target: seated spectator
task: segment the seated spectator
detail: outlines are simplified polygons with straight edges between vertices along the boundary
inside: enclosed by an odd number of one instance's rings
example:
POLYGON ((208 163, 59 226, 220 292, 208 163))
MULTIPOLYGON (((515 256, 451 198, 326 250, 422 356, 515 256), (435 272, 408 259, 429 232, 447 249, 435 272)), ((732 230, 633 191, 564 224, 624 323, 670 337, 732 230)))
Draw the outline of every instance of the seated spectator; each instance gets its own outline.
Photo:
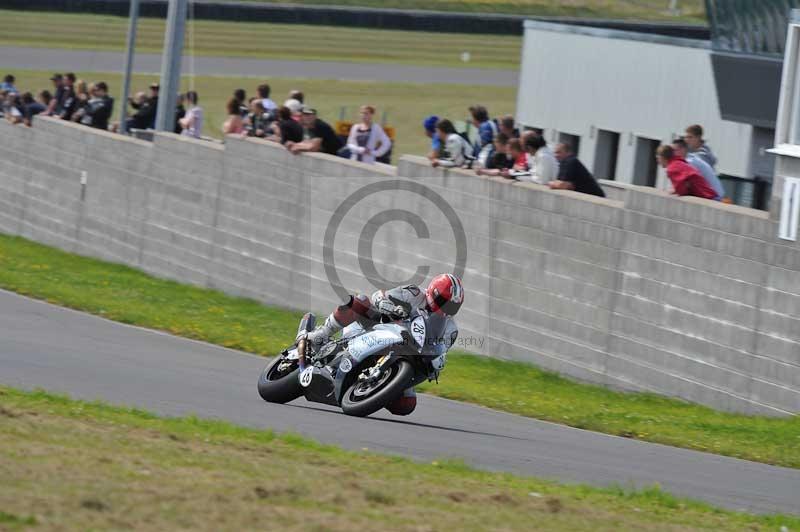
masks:
POLYGON ((471 163, 474 158, 472 155, 473 148, 466 139, 459 134, 450 120, 446 119, 440 119, 436 125, 436 133, 440 140, 442 147, 440 150, 439 156, 431 161, 432 167, 461 167, 471 163))
POLYGON ((288 99, 293 99, 299 101, 302 105, 304 102, 304 94, 301 90, 294 89, 289 92, 288 99))
POLYGON ((46 113, 52 99, 51 92, 44 90, 39 92, 36 99, 33 99, 31 93, 27 93, 23 94, 24 116, 24 122, 27 126, 31 126, 32 122, 32 117, 39 114, 46 113))
POLYGON ((265 83, 257 87, 257 92, 259 96, 262 100, 262 104, 266 112, 272 113, 277 111, 277 105, 274 101, 270 99, 271 89, 269 85, 265 83))
POLYGON ((520 138, 521 140, 519 129, 515 127, 515 120, 513 116, 509 115, 504 115, 499 121, 498 128, 500 132, 505 134, 509 138, 520 138))
POLYGON ((423 126, 425 133, 431 140, 431 150, 427 156, 430 161, 432 161, 439 158, 442 147, 441 141, 436 131, 436 125, 439 121, 439 117, 435 115, 430 115, 423 122, 423 126))
POLYGON ((0 85, 0 90, 4 91, 7 93, 19 93, 14 84, 15 82, 15 78, 12 74, 8 74, 4 76, 4 80, 0 85))
MULTIPOLYGON (((196 91, 188 91, 185 97, 188 107, 185 116, 179 121, 182 128, 181 135, 199 139, 202 135, 203 125, 204 120, 202 108, 198 104, 199 98, 196 91)), ((229 103, 228 111, 230 115, 233 108, 233 114, 238 114, 238 105, 229 103)))
POLYGON ((318 118, 316 110, 308 106, 304 106, 301 112, 301 124, 303 127, 303 142, 286 142, 285 145, 292 153, 297 154, 303 152, 319 152, 336 155, 338 150, 342 148, 342 143, 330 125, 324 121, 318 118))
POLYGON ((528 163, 529 171, 527 175, 521 175, 516 178, 522 181, 527 181, 539 184, 545 185, 554 180, 558 177, 559 164, 553 153, 549 148, 545 140, 542 136, 533 134, 526 137, 524 146, 525 150, 528 155, 528 163))
POLYGON ((224 135, 232 135, 244 133, 244 122, 239 112, 239 102, 234 98, 232 98, 227 101, 226 107, 228 115, 222 126, 222 131, 224 135))
POLYGON ((676 155, 672 147, 668 145, 662 145, 657 149, 656 156, 658 162, 662 167, 666 169, 667 174, 673 186, 673 194, 681 196, 695 196, 707 199, 713 199, 717 197, 717 193, 714 190, 706 181, 698 170, 676 155))
POLYGON ((713 199, 722 200, 725 194, 724 187, 716 174, 710 165, 694 154, 689 153, 687 143, 682 139, 677 139, 673 141, 672 146, 676 156, 683 159, 700 172, 703 177, 718 196, 713 199))
POLYGON ((244 88, 239 88, 234 91, 233 96, 237 101, 239 105, 240 114, 243 120, 247 117, 250 112, 249 106, 246 102, 246 92, 244 88))
POLYGON ((80 123, 97 129, 108 130, 109 120, 113 112, 113 99, 108 94, 108 88, 106 82, 100 81, 92 86, 92 92, 90 98, 86 104, 82 109, 80 123))
POLYGON ((66 74, 63 79, 63 86, 62 101, 59 106, 60 110, 58 117, 65 120, 70 120, 77 107, 77 96, 75 90, 76 79, 75 74, 70 72, 66 74))
POLYGON ((155 125, 158 104, 159 88, 159 83, 154 83, 149 86, 150 94, 147 98, 142 93, 138 93, 136 98, 129 98, 130 105, 137 111, 128 120, 127 130, 134 128, 139 129, 154 129, 155 125))
POLYGON ((363 105, 360 109, 361 122, 352 126, 347 141, 347 147, 351 154, 350 159, 368 163, 373 163, 379 158, 388 153, 392 146, 392 142, 380 125, 373 122, 375 108, 370 105, 363 105))
POLYGON ((180 120, 185 117, 186 113, 185 102, 185 95, 182 93, 178 93, 176 103, 176 108, 175 121, 173 131, 176 134, 181 134, 183 129, 180 123, 180 120))
POLYGON ((477 158, 484 147, 492 144, 494 136, 498 131, 497 126, 494 121, 490 120, 487 109, 484 106, 478 105, 469 108, 472 124, 478 129, 478 137, 475 143, 473 151, 473 156, 477 158))
POLYGON ((591 174, 577 158, 573 152, 570 146, 564 143, 556 144, 555 156, 559 163, 558 178, 548 183, 549 187, 552 189, 573 190, 579 192, 598 196, 605 197, 605 193, 591 174))
POLYGON ((504 170, 509 170, 513 167, 514 161, 508 154, 508 142, 510 140, 504 133, 500 132, 495 136, 493 143, 494 148, 486 162, 479 167, 476 171, 477 175, 498 176, 502 174, 504 170))
POLYGON ((717 162, 717 158, 713 153, 710 147, 705 142, 703 138, 704 132, 702 126, 695 124, 686 128, 684 139, 689 148, 689 152, 703 160, 713 169, 715 169, 717 162))
POLYGON ((292 144, 302 142, 304 133, 303 128, 298 121, 293 118, 293 113, 288 106, 283 106, 278 109, 278 119, 272 125, 274 139, 282 144, 292 143, 292 144))

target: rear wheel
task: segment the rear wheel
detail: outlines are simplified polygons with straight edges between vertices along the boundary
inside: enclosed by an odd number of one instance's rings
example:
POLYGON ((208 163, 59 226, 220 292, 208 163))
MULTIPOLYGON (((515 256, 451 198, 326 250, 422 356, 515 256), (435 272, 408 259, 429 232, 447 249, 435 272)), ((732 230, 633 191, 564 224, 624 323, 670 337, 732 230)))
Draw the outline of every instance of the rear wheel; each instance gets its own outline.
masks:
POLYGON ((364 417, 378 411, 400 397, 405 389, 409 387, 413 379, 414 371, 410 363, 404 360, 399 360, 383 372, 381 376, 374 380, 365 381, 357 379, 351 383, 342 398, 341 406, 344 413, 348 415, 364 417))
POLYGON ((298 375, 300 371, 298 367, 298 361, 294 360, 288 360, 283 356, 278 356, 263 370, 259 378, 258 385, 258 390, 261 397, 268 402, 284 404, 291 401, 303 395, 303 390, 299 382, 298 375))

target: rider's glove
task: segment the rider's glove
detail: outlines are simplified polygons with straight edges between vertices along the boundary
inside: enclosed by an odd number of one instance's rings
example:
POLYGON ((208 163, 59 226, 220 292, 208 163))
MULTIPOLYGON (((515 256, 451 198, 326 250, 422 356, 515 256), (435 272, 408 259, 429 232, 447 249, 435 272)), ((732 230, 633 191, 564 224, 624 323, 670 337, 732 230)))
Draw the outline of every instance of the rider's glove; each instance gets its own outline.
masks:
POLYGON ((389 316, 396 319, 403 319, 408 316, 408 312, 403 306, 397 305, 389 299, 383 299, 377 303, 378 309, 381 314, 389 316))

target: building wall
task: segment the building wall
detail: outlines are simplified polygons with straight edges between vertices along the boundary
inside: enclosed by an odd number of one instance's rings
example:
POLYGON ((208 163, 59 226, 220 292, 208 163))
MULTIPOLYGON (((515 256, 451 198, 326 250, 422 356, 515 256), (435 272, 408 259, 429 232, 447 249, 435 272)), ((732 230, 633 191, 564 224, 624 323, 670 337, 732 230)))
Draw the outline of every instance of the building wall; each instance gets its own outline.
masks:
POLYGON ((224 145, 158 133, 153 144, 47 118, 37 118, 32 129, 0 122, 0 230, 79 253, 135 266, 158 276, 222 290, 280 306, 326 313, 340 301, 326 274, 324 247, 330 246, 342 284, 352 290, 370 290, 357 247, 365 227, 381 213, 409 210, 427 223, 430 233, 417 235, 402 221, 391 222, 377 230, 371 251, 378 273, 393 280, 412 277, 418 265, 430 265, 428 275, 453 268, 454 234, 440 209, 444 201, 458 213, 466 238, 465 305, 457 318, 468 350, 502 358, 525 361, 582 380, 628 390, 646 390, 676 396, 726 410, 777 415, 800 411, 800 244, 777 240, 774 214, 692 198, 676 198, 651 188, 604 182, 609 199, 477 176, 466 171, 431 169, 424 158, 402 157, 398 168, 365 165, 319 154, 294 156, 268 142, 230 137, 224 145), (399 187, 394 181, 426 186, 420 194, 391 190, 352 204, 334 238, 325 233, 334 214, 365 186, 399 187))
MULTIPOLYGON (((580 157, 590 169, 594 166, 597 135, 592 128, 621 133, 616 181, 634 183, 637 136, 668 142, 676 135, 682 135, 687 125, 698 123, 704 126, 709 144, 719 157, 718 172, 743 177, 750 177, 752 126, 721 120, 708 43, 620 31, 571 27, 564 25, 527 21, 525 30, 517 108, 517 119, 526 126, 545 128, 547 141, 556 141, 559 132, 580 135, 580 157)), ((667 181, 660 172, 659 185, 663 187, 667 181)))

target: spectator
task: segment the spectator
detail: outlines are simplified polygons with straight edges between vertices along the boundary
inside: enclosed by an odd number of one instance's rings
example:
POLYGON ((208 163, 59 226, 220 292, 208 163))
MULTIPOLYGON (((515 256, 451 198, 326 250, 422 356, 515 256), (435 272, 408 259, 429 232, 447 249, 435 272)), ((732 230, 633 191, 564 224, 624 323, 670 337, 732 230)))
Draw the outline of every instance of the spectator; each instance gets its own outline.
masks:
POLYGON ((528 172, 527 160, 528 161, 526 152, 523 148, 521 141, 517 138, 510 138, 507 144, 507 150, 508 156, 512 161, 512 166, 511 170, 515 172, 528 172))
POLYGON ((529 169, 529 175, 525 176, 519 176, 519 180, 533 182, 539 184, 545 185, 554 180, 558 177, 559 164, 543 137, 539 135, 529 135, 526 139, 524 147, 528 155, 529 169))
POLYGON ((18 91, 14 84, 15 82, 15 78, 12 74, 7 74, 4 78, 3 82, 0 85, 0 90, 5 91, 8 93, 18 93, 18 91))
POLYGON ((289 92, 288 99, 293 99, 299 101, 302 105, 304 102, 304 94, 301 90, 294 89, 289 92))
POLYGON ((137 99, 131 98, 129 100, 131 105, 136 111, 128 122, 128 131, 132 128, 143 129, 155 129, 155 124, 158 104, 159 90, 159 83, 152 83, 149 87, 150 93, 149 97, 145 97, 141 93, 137 94, 137 99))
POLYGON ((113 112, 113 99, 108 94, 108 88, 105 82, 101 81, 93 85, 91 96, 83 110, 82 116, 80 122, 91 127, 104 130, 108 130, 109 120, 113 112))
POLYGON ((88 85, 85 80, 79 79, 74 83, 75 101, 73 112, 69 120, 76 122, 81 122, 85 114, 90 97, 90 90, 93 90, 93 86, 88 85))
POLYGON ((244 133, 244 122, 239 112, 239 102, 234 98, 232 98, 227 101, 226 107, 228 115, 222 126, 222 130, 224 135, 240 134, 244 133))
POLYGON ((239 88, 234 91, 233 96, 237 101, 239 105, 239 111, 241 116, 243 120, 249 115, 250 109, 246 102, 246 92, 244 88, 239 88))
POLYGON ((439 158, 442 148, 441 140, 437 134, 436 126, 439 120, 439 117, 435 115, 430 115, 423 122, 423 126, 425 133, 431 140, 431 150, 428 155, 428 159, 432 161, 439 158))
POLYGON ((65 88, 64 90, 63 76, 59 73, 55 73, 49 80, 52 81, 54 89, 53 98, 48 107, 47 114, 57 116, 61 114, 65 88))
POLYGON ((707 199, 713 199, 717 197, 717 194, 698 171, 684 160, 676 155, 672 147, 668 145, 662 145, 657 150, 656 154, 657 160, 661 166, 665 168, 668 176, 673 186, 673 193, 680 196, 695 196, 707 199))
POLYGON ((176 109, 175 122, 173 130, 175 134, 181 134, 183 129, 180 123, 180 120, 185 117, 186 113, 185 102, 185 95, 182 93, 178 93, 177 98, 176 105, 176 109))
POLYGON ((687 144, 684 140, 679 138, 673 141, 672 146, 674 152, 677 157, 684 159, 700 173, 718 196, 713 199, 720 200, 725 196, 725 191, 721 182, 711 166, 707 164, 704 160, 694 154, 689 153, 687 144))
POLYGON ((248 135, 260 138, 264 137, 271 133, 270 124, 270 115, 265 113, 261 99, 255 97, 250 99, 249 104, 250 111, 245 120, 245 129, 248 135))
POLYGON ((509 115, 505 115, 500 119, 498 127, 499 132, 503 133, 509 138, 520 138, 521 140, 519 129, 515 127, 515 120, 513 116, 509 115))
POLYGON ((38 94, 35 101, 30 93, 23 94, 24 116, 24 123, 30 127, 32 123, 32 117, 42 113, 46 113, 52 99, 51 92, 44 90, 38 94))
POLYGON ((10 92, 4 91, 6 96, 4 101, 3 110, 6 120, 13 124, 19 124, 24 122, 24 109, 20 95, 16 92, 10 92))
POLYGON ((446 119, 440 119, 436 125, 436 132, 443 147, 440 151, 439 157, 432 159, 431 163, 433 167, 461 167, 469 163, 474 159, 472 156, 472 147, 467 140, 457 133, 454 126, 450 120, 446 119))
POLYGON ((273 123, 272 128, 277 141, 285 145, 288 143, 298 143, 303 141, 303 128, 298 121, 293 118, 293 114, 290 108, 286 106, 281 106, 278 111, 278 117, 277 121, 273 123))
MULTIPOLYGON (((199 98, 196 91, 188 91, 185 97, 188 107, 185 116, 179 121, 182 128, 181 135, 188 136, 194 138, 200 138, 202 134, 204 118, 202 109, 198 104, 199 98)), ((233 107, 233 114, 238 113, 238 107, 233 107)), ((231 114, 231 103, 229 103, 228 113, 231 114)), ((241 117, 238 118, 241 122, 241 117)))
POLYGON ((373 163, 378 159, 384 156, 391 148, 393 144, 380 125, 373 122, 375 108, 370 105, 363 105, 360 109, 361 122, 352 126, 347 141, 347 147, 350 151, 352 160, 368 163, 373 163))
POLYGON ((513 164, 513 160, 508 154, 508 142, 510 139, 504 133, 500 132, 495 136, 493 143, 494 148, 484 164, 476 170, 477 175, 498 176, 502 174, 504 170, 508 170, 512 168, 513 164))
POLYGON ((705 142, 703 138, 704 132, 702 126, 695 124, 686 128, 684 139, 689 148, 689 152, 703 160, 713 169, 715 169, 717 162, 717 158, 713 153, 710 147, 705 142))
POLYGON ((314 152, 319 152, 336 155, 338 150, 342 148, 342 143, 330 125, 317 117, 316 110, 308 106, 303 106, 301 113, 301 122, 304 132, 302 142, 286 142, 286 146, 292 153, 296 154, 309 151, 314 152))
POLYGON ((303 105, 299 100, 293 99, 289 99, 284 102, 284 106, 288 108, 290 112, 292 119, 299 121, 303 105))
POLYGON ((490 120, 487 109, 484 106, 478 105, 469 108, 472 119, 472 123, 478 130, 478 137, 475 143, 473 153, 474 157, 478 157, 482 149, 486 146, 491 145, 495 134, 498 132, 497 126, 494 121, 490 120))
POLYGON ((75 90, 75 84, 76 80, 75 73, 66 73, 63 79, 63 86, 62 101, 60 105, 60 111, 58 117, 65 120, 70 120, 77 107, 77 98, 75 90))
POLYGON ((267 84, 263 84, 258 86, 257 91, 259 96, 262 100, 262 104, 266 112, 272 113, 276 111, 278 107, 274 101, 270 99, 271 87, 267 84))
POLYGON ((548 183, 551 189, 573 190, 579 192, 598 196, 605 197, 605 193, 591 174, 577 158, 572 151, 571 147, 565 143, 561 143, 556 146, 555 152, 555 156, 559 163, 558 178, 548 183))

